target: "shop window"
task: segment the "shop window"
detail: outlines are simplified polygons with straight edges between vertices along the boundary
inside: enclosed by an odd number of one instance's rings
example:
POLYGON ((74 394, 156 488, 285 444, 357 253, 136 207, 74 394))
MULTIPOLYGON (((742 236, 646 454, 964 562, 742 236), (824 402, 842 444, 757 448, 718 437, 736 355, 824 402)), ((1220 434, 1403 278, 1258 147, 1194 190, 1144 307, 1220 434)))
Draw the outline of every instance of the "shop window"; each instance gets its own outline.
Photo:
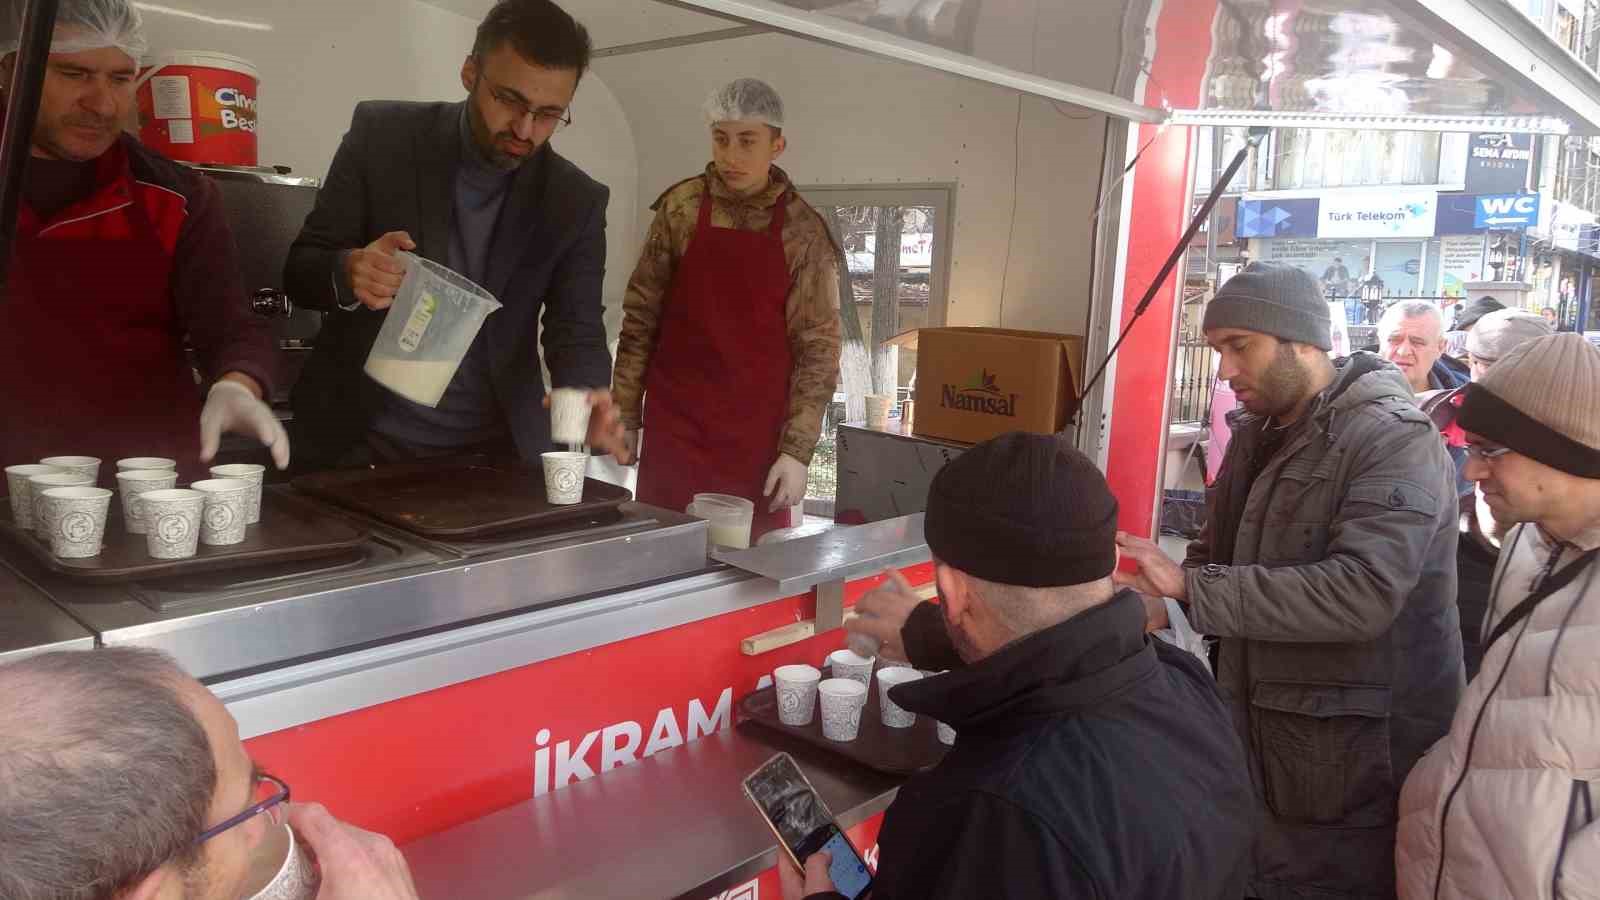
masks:
POLYGON ((867 393, 892 394, 896 414, 912 387, 916 369, 916 351, 884 344, 906 330, 944 323, 951 240, 953 187, 940 185, 882 188, 802 188, 803 194, 829 224, 843 248, 848 271, 841 287, 841 311, 845 343, 838 388, 823 424, 823 431, 808 475, 807 511, 831 515, 837 484, 836 434, 839 423, 860 418, 867 393), (887 241, 887 252, 895 256, 892 277, 880 278, 879 246, 887 241))
POLYGON ((1441 149, 1448 146, 1453 152, 1465 153, 1464 146, 1457 141, 1446 143, 1439 133, 1371 130, 1279 129, 1274 132, 1272 188, 1280 189, 1435 184, 1441 181, 1441 149))

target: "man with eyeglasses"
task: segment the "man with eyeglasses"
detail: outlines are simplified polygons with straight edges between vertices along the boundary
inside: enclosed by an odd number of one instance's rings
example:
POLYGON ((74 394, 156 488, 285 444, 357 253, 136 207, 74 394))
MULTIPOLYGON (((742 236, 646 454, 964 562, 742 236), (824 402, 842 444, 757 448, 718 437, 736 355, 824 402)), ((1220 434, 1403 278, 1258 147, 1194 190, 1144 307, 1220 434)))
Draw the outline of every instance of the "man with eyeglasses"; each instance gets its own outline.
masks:
POLYGON ((550 138, 572 120, 573 96, 590 60, 591 44, 584 27, 549 0, 501 0, 484 18, 460 75, 468 97, 460 103, 365 102, 358 105, 317 201, 288 257, 284 282, 296 303, 328 312, 315 350, 293 392, 300 459, 315 468, 417 460, 476 451, 538 464, 540 454, 552 449, 539 346, 555 387, 589 388, 594 406, 588 444, 606 453, 618 448, 623 434, 610 400, 610 361, 602 315, 607 190, 553 150, 550 138), (504 305, 485 322, 436 406, 419 405, 365 377, 363 366, 406 272, 400 250, 442 263, 485 288, 504 305))
POLYGON ((1400 897, 1409 900, 1453 900, 1471 897, 1590 897, 1600 885, 1600 631, 1600 393, 1600 351, 1578 334, 1561 332, 1524 342, 1503 355, 1467 390, 1458 421, 1467 434, 1470 475, 1498 522, 1510 524, 1494 576, 1483 628, 1483 667, 1470 684, 1446 736, 1416 765, 1401 796, 1397 860, 1400 897))
POLYGON ((213 694, 161 653, 149 649, 118 647, 43 654, 0 666, 0 898, 11 900, 230 900, 256 895, 272 878, 279 860, 271 859, 272 830, 286 821, 315 857, 321 881, 316 900, 417 900, 405 860, 390 840, 337 821, 320 806, 289 803, 289 785, 260 771, 242 744, 235 721, 213 694))

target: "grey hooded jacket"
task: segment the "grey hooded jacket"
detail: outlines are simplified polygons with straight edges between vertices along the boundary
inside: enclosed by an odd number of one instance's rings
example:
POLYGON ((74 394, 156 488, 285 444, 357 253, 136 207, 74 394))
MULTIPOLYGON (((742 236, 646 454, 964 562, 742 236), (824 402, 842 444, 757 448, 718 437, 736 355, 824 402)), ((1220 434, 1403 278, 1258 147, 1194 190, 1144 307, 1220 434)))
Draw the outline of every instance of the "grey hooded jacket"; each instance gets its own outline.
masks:
POLYGON ((1336 379, 1249 486, 1242 484, 1266 423, 1259 415, 1235 413, 1227 457, 1208 499, 1208 523, 1186 557, 1189 612, 1198 631, 1219 637, 1217 676, 1248 754, 1252 777, 1267 818, 1255 848, 1250 896, 1270 900, 1393 896, 1395 877, 1393 853, 1399 791, 1410 769, 1433 742, 1445 734, 1464 686, 1456 596, 1457 506, 1453 465, 1433 424, 1415 405, 1410 387, 1396 368, 1372 354, 1359 353, 1336 364, 1336 379), (1236 532, 1217 515, 1232 499, 1236 532))

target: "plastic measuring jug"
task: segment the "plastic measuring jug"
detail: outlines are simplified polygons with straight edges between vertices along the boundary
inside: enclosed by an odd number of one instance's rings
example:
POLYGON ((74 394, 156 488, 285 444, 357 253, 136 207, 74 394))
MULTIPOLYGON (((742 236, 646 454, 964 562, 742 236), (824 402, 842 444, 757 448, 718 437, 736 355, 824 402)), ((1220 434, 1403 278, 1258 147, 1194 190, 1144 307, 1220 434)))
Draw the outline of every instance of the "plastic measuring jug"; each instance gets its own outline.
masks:
POLYGON ((754 512, 754 502, 732 495, 703 493, 694 495, 693 501, 685 512, 708 521, 708 544, 733 549, 749 549, 754 512))
POLYGON ((406 274, 365 363, 365 374, 394 392, 423 406, 436 407, 488 315, 503 307, 490 293, 449 268, 410 253, 401 252, 396 255, 406 263, 406 274))

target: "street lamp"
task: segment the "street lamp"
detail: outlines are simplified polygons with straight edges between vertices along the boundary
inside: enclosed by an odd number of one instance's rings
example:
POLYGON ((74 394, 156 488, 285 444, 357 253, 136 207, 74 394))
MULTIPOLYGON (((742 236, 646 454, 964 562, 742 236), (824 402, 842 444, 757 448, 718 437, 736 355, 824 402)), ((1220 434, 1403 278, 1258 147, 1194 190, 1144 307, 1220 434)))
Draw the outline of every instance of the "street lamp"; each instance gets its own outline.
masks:
POLYGON ((1379 313, 1383 303, 1384 293, 1384 283, 1374 270, 1360 285, 1360 295, 1363 305, 1367 311, 1367 324, 1377 324, 1379 313))
POLYGON ((1504 233, 1500 233, 1496 237, 1489 250, 1487 260, 1487 264, 1494 274, 1492 280, 1497 282, 1502 280, 1502 271, 1506 264, 1506 241, 1504 233))

